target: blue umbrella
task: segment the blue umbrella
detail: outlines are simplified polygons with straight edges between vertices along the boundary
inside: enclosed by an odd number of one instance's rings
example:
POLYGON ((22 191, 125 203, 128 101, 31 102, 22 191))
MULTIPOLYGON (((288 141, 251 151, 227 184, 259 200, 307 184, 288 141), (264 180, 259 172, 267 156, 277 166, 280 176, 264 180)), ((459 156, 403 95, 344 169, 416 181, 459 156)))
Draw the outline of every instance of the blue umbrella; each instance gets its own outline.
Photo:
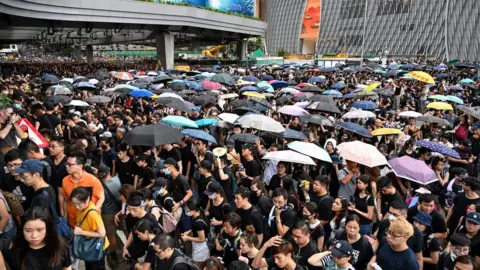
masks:
POLYGON ((87 88, 96 89, 95 85, 92 84, 88 82, 80 82, 75 84, 74 83, 73 87, 78 88, 87 88))
POLYGON ((358 124, 351 122, 340 122, 338 125, 344 129, 362 136, 367 137, 372 137, 372 135, 370 131, 363 127, 358 124))
POLYGON ((426 140, 418 140, 420 141, 416 141, 416 145, 422 147, 426 148, 434 152, 442 154, 448 156, 458 159, 461 159, 460 155, 456 151, 452 149, 447 147, 447 146, 440 143, 426 140))
POLYGON ((321 83, 325 81, 325 79, 321 77, 311 77, 308 81, 308 83, 321 83))
POLYGON ((153 93, 147 90, 139 89, 140 90, 135 90, 129 93, 130 96, 132 96, 137 99, 140 98, 151 98, 153 95, 153 93))
POLYGON ((459 85, 452 85, 454 86, 449 86, 448 89, 451 90, 461 91, 464 89, 459 85))
POLYGON ((198 125, 193 121, 185 117, 181 116, 169 115, 161 120, 161 122, 177 126, 193 128, 198 128, 198 125))
POLYGON ((475 82, 471 79, 463 79, 458 83, 463 84, 472 84, 475 82))
POLYGON ((455 77, 456 75, 452 73, 441 73, 437 75, 436 78, 446 78, 455 77))
POLYGON ((257 87, 262 88, 264 88, 264 91, 267 92, 274 92, 274 88, 267 82, 266 81, 262 81, 262 82, 257 83, 257 87))
POLYGON ((270 75, 263 75, 262 78, 263 81, 267 81, 274 80, 274 78, 270 75))
POLYGON ((459 104, 464 104, 464 101, 460 98, 455 96, 449 95, 448 95, 445 97, 447 101, 449 101, 459 104))
POLYGON ((345 88, 346 84, 343 82, 338 82, 334 84, 330 87, 336 89, 340 89, 345 88))
POLYGON ((329 95, 337 97, 342 97, 343 95, 342 93, 336 90, 332 89, 330 90, 325 91, 321 94, 325 95, 329 95))
POLYGON ((243 86, 240 90, 240 93, 250 91, 258 92, 260 90, 259 87, 253 86, 246 86, 244 88, 243 86))
POLYGON ((474 75, 473 78, 474 79, 480 79, 480 73, 478 73, 474 75))
POLYGON ((348 98, 353 98, 358 94, 356 93, 349 93, 345 95, 343 95, 343 98, 347 99, 348 98))
POLYGON ((283 88, 288 86, 288 83, 284 81, 275 81, 271 83, 271 86, 275 89, 283 88))
POLYGON ((338 68, 334 67, 329 67, 325 68, 322 68, 318 71, 325 73, 334 72, 338 71, 338 68))
POLYGON ((215 138, 213 136, 206 132, 201 130, 193 129, 185 129, 180 132, 184 135, 192 137, 206 141, 213 142, 211 143, 217 144, 217 142, 215 138))
POLYGON ((398 69, 399 67, 399 65, 397 64, 391 64, 386 67, 389 69, 398 69))
POLYGON ((203 80, 207 78, 208 78, 208 77, 202 74, 197 74, 199 75, 195 75, 194 78, 196 80, 201 81, 199 80, 203 80))
POLYGON ((359 108, 357 109, 369 110, 373 110, 377 108, 377 104, 371 101, 356 101, 352 103, 352 107, 359 108))
POLYGON ((413 64, 405 64, 407 65, 402 65, 402 68, 408 70, 414 69, 413 68, 417 65, 413 64))
POLYGON ((216 119, 212 118, 206 118, 202 119, 195 121, 195 125, 196 123, 198 127, 214 125, 214 124, 218 124, 220 122, 216 119))
POLYGON ((307 136, 301 132, 297 131, 292 129, 286 128, 284 133, 282 134, 283 138, 292 139, 303 140, 307 139, 307 136))
POLYGON ((47 73, 43 74, 39 77, 42 79, 53 78, 57 78, 57 76, 53 74, 47 73))
POLYGON ((243 82, 244 81, 255 82, 255 83, 260 82, 260 79, 254 76, 246 76, 242 77, 243 82))
POLYGON ((196 82, 188 81, 186 83, 189 89, 192 89, 198 91, 204 91, 203 87, 201 86, 202 85, 196 82))

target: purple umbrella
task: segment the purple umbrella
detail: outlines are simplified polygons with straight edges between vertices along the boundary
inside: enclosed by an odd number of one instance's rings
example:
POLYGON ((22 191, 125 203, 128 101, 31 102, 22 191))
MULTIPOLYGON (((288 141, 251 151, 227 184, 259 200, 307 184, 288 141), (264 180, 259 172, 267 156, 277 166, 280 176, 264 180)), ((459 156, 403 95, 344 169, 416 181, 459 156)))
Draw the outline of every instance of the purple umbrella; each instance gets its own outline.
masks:
POLYGON ((438 180, 438 179, 434 171, 423 161, 412 158, 408 156, 403 156, 403 157, 391 159, 389 162, 390 167, 392 168, 396 176, 402 178, 424 185, 432 183, 438 180))

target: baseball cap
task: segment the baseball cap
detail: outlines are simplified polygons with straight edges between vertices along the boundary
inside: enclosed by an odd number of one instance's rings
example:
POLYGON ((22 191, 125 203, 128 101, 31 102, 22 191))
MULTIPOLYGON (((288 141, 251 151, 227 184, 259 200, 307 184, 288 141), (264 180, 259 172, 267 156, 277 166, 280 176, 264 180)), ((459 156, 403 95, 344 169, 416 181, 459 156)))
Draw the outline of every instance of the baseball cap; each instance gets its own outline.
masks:
POLYGON ((351 256, 353 255, 353 249, 351 245, 348 241, 343 240, 339 240, 341 241, 336 242, 334 246, 331 251, 331 252, 334 257, 341 258, 351 256))
POLYGON ((248 149, 252 150, 253 149, 253 145, 248 143, 243 145, 242 144, 242 149, 248 149))
POLYGON ((167 165, 171 165, 178 169, 178 165, 176 161, 174 160, 176 159, 171 158, 167 158, 164 162, 164 166, 167 165))
POLYGON ((216 181, 212 181, 207 184, 207 188, 204 192, 205 195, 209 196, 213 194, 214 193, 220 193, 220 192, 222 189, 221 185, 217 182, 216 181))
POLYGON ((103 178, 107 176, 110 171, 110 168, 104 164, 101 164, 98 168, 98 173, 97 173, 100 178, 103 178))
POLYGON ((200 164, 200 168, 202 168, 206 170, 211 171, 212 169, 212 164, 211 162, 207 160, 203 160, 200 164))
POLYGON ((21 166, 13 170, 16 173, 20 174, 26 172, 43 172, 44 166, 42 162, 38 160, 32 159, 28 159, 23 162, 21 166))
POLYGON ((421 212, 419 212, 412 218, 416 221, 423 225, 430 227, 432 222, 432 218, 429 214, 421 212))
POLYGON ((153 191, 157 191, 161 189, 162 187, 166 187, 168 183, 166 179, 162 177, 158 177, 155 181, 154 186, 152 188, 153 191))
POLYGON ((134 160, 134 162, 144 161, 148 160, 148 156, 144 154, 139 154, 141 155, 136 156, 134 160))
POLYGON ((465 146, 471 146, 471 141, 467 139, 465 139, 460 142, 460 143, 464 145, 465 146))
POLYGON ((104 132, 104 133, 100 135, 100 137, 111 138, 113 137, 112 133, 108 131, 104 132))
POLYGON ((466 217, 466 221, 476 225, 480 225, 480 213, 478 212, 470 212, 466 217))
POLYGON ((472 130, 475 130, 480 128, 480 121, 476 122, 472 127, 472 130))

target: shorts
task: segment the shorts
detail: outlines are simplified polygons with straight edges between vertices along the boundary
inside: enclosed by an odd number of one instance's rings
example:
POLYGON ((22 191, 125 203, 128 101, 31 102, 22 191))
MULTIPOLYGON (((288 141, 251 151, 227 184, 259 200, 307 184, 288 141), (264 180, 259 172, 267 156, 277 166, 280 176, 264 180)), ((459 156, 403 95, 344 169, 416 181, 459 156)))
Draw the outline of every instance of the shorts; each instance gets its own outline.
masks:
POLYGON ((102 219, 105 227, 106 233, 107 236, 112 237, 112 236, 115 237, 117 229, 117 227, 115 223, 115 214, 102 214, 102 219))

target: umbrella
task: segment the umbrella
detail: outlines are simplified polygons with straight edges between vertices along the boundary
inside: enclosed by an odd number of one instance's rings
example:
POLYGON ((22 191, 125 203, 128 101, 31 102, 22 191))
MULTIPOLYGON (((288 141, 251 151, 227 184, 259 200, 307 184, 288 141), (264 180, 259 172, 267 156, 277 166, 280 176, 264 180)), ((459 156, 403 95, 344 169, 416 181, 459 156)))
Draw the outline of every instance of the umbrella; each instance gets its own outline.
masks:
POLYGON ((165 75, 160 75, 156 76, 154 80, 151 82, 155 84, 162 83, 173 80, 173 78, 169 76, 165 75))
POLYGON ((334 123, 327 118, 321 115, 320 115, 316 114, 318 115, 313 115, 302 117, 301 116, 302 121, 309 123, 313 123, 319 125, 325 126, 334 127, 334 123))
POLYGON ((60 80, 56 77, 44 77, 46 78, 42 79, 42 83, 46 85, 50 85, 57 84, 59 81, 60 80))
POLYGON ((356 101, 352 103, 352 107, 365 110, 373 110, 377 108, 377 104, 371 101, 356 101))
POLYGON ((299 106, 297 107, 303 108, 307 107, 311 102, 309 101, 304 101, 300 102, 296 102, 294 105, 295 106, 299 106))
POLYGON ((358 141, 353 141, 351 142, 345 142, 338 145, 337 148, 340 156, 347 160, 361 164, 371 168, 383 165, 387 165, 388 163, 384 155, 381 154, 375 146, 358 141))
POLYGON ((249 133, 241 133, 239 134, 233 134, 233 135, 229 137, 228 141, 238 141, 246 143, 256 143, 257 140, 263 141, 261 138, 253 134, 249 133))
POLYGON ((69 103, 72 99, 72 97, 60 95, 55 95, 57 96, 49 96, 45 98, 45 102, 50 101, 48 102, 52 102, 56 105, 62 103, 69 103))
POLYGON ((307 156, 291 150, 284 150, 282 151, 277 151, 269 152, 265 155, 264 155, 262 159, 272 160, 279 161, 294 163, 310 165, 316 165, 316 164, 311 158, 307 156))
POLYGON ((239 94, 234 93, 230 93, 232 94, 224 94, 220 96, 220 99, 234 99, 240 96, 237 95, 239 94))
POLYGON ((239 99, 237 100, 233 100, 233 101, 229 103, 229 105, 235 108, 236 107, 252 107, 254 106, 253 102, 248 100, 243 99, 239 99))
POLYGON ((159 99, 162 98, 173 98, 178 99, 182 101, 183 101, 183 98, 177 94, 176 93, 166 92, 161 94, 160 93, 159 99))
POLYGON ((308 83, 321 83, 325 82, 325 78, 321 77, 311 77, 308 81, 308 83))
POLYGON ((179 116, 169 115, 161 120, 162 122, 178 126, 193 128, 198 128, 198 125, 193 121, 185 117, 181 116, 179 116))
POLYGON ((158 73, 154 71, 151 71, 146 74, 149 76, 158 76, 158 73))
POLYGON ((285 128, 278 122, 272 118, 263 115, 255 114, 249 114, 251 115, 246 115, 241 117, 237 119, 236 123, 240 125, 245 128, 253 128, 259 130, 276 133, 281 133, 285 131, 285 128))
POLYGON ((293 88, 285 88, 281 90, 280 89, 280 93, 284 93, 292 95, 297 93, 301 91, 298 90, 293 88))
POLYGON ((324 95, 328 95, 338 97, 342 97, 343 95, 342 93, 336 90, 335 90, 331 89, 333 90, 328 90, 323 92, 322 94, 324 95))
POLYGON ((46 90, 51 91, 52 94, 57 95, 67 95, 72 94, 72 91, 66 87, 65 87, 61 85, 55 85, 51 86, 46 90))
POLYGON ((157 146, 165 144, 176 143, 181 140, 183 136, 180 130, 166 126, 167 125, 156 124, 158 125, 148 125, 137 127, 127 133, 125 137, 124 141, 130 145, 149 146, 157 146))
POLYGON ((450 126, 450 122, 448 120, 432 116, 419 116, 419 117, 415 119, 417 123, 421 122, 434 123, 442 125, 450 126))
POLYGON ((381 129, 377 129, 371 132, 372 134, 372 136, 392 135, 398 135, 403 133, 404 132, 399 129, 393 128, 379 128, 381 129))
POLYGON ((71 83, 75 84, 81 82, 88 82, 89 80, 89 79, 83 76, 76 76, 73 78, 73 82, 71 83))
POLYGON ((121 80, 128 81, 134 80, 134 78, 130 73, 126 72, 117 72, 113 77, 121 80))
POLYGON ((220 122, 216 119, 212 118, 206 118, 202 119, 195 121, 195 124, 199 127, 214 125, 219 123, 220 122))
POLYGON ((422 114, 418 112, 412 111, 403 111, 405 112, 400 112, 399 115, 401 117, 415 118, 421 116, 422 116, 422 114))
POLYGON ((408 75, 417 80, 428 84, 434 84, 435 82, 431 75, 428 74, 428 73, 420 71, 414 71, 409 73, 408 74, 408 75))
POLYGON ((295 141, 288 144, 288 148, 295 151, 313 158, 327 162, 332 163, 331 157, 330 156, 327 151, 320 147, 312 143, 303 142, 297 141, 295 141))
POLYGON ((258 83, 257 82, 257 87, 261 88, 259 89, 265 92, 274 92, 274 88, 267 82, 266 81, 262 81, 258 83))
POLYGON ((447 146, 440 143, 426 140, 420 140, 415 143, 418 146, 426 148, 432 151, 433 152, 435 152, 448 156, 458 159, 461 159, 460 155, 456 151, 452 149, 447 147, 447 146))
POLYGON ((242 93, 240 92, 245 92, 250 91, 257 92, 261 89, 255 86, 244 86, 246 87, 242 87, 239 92, 242 93))
POLYGON ((480 119, 480 112, 475 110, 474 108, 463 105, 460 105, 456 107, 458 109, 466 114, 475 118, 480 119))
POLYGON ((395 158, 389 161, 389 164, 396 176, 402 178, 418 183, 422 185, 426 185, 434 182, 438 180, 438 179, 435 173, 424 161, 412 158, 408 156, 402 156, 404 157, 395 158))
POLYGON ((61 85, 72 85, 73 83, 73 79, 71 78, 65 78, 61 80, 58 83, 61 85))
POLYGON ((188 87, 186 82, 181 80, 176 80, 178 81, 172 81, 172 82, 169 87, 173 90, 178 91, 182 91, 180 90, 187 89, 188 87))
POLYGON ((222 88, 222 85, 219 83, 212 81, 210 81, 206 80, 208 81, 203 81, 201 85, 205 90, 217 90, 222 88))
POLYGON ((338 68, 334 67, 328 67, 326 68, 321 68, 319 71, 323 73, 327 73, 334 72, 338 71, 338 68))
POLYGON ((214 104, 217 102, 217 98, 213 96, 209 95, 199 95, 201 96, 197 96, 193 99, 193 103, 197 106, 205 105, 210 104, 214 104))
POLYGON ((318 101, 322 102, 333 103, 334 101, 332 96, 326 95, 314 95, 310 97, 309 100, 313 102, 318 101))
POLYGON ((280 137, 290 139, 302 140, 306 140, 307 138, 307 136, 301 132, 299 131, 294 130, 289 128, 285 128, 285 132, 284 133, 280 135, 280 137))
POLYGON ((275 89, 283 88, 288 86, 288 83, 284 81, 277 81, 279 80, 271 82, 270 81, 270 85, 275 89))
POLYGON ((361 110, 355 110, 348 112, 342 116, 342 118, 347 119, 359 119, 372 118, 376 116, 373 112, 361 110))
POLYGON ((358 124, 351 122, 341 122, 337 124, 344 129, 362 136, 367 137, 372 137, 372 135, 370 131, 363 127, 358 124))
POLYGON ((78 82, 80 83, 76 83, 72 86, 79 89, 83 88, 84 89, 92 90, 96 89, 96 86, 88 82, 78 82))
POLYGON ((185 90, 181 91, 177 94, 182 95, 188 96, 191 95, 196 95, 197 93, 196 91, 190 90, 185 90))
POLYGON ((180 132, 184 135, 192 137, 206 141, 211 142, 215 144, 218 144, 216 140, 213 136, 206 132, 201 130, 193 129, 185 129, 180 132))
POLYGON ((314 86, 307 86, 302 88, 301 91, 302 92, 322 92, 322 88, 321 90, 318 86, 312 85, 314 86))
POLYGON ((93 103, 97 103, 101 104, 105 103, 109 103, 112 99, 109 97, 97 95, 91 97, 86 99, 86 102, 93 103))
POLYGON ((287 95, 285 95, 280 97, 276 100, 276 104, 279 105, 283 105, 291 101, 291 97, 287 95))
POLYGON ((251 91, 242 93, 242 95, 246 96, 251 97, 262 99, 265 99, 266 98, 263 94, 255 92, 249 92, 251 91))
POLYGON ((376 83, 373 83, 367 86, 364 90, 365 92, 369 92, 372 91, 380 85, 382 84, 378 82, 374 82, 376 83))
POLYGON ((343 82, 338 82, 334 84, 330 87, 332 88, 339 89, 341 89, 346 87, 346 84, 343 82))
POLYGON ((459 104, 464 104, 463 100, 460 98, 455 96, 449 95, 447 95, 446 98, 447 101, 453 102, 459 104))
POLYGON ((147 90, 142 89, 138 89, 133 91, 132 91, 129 93, 127 93, 131 96, 132 96, 137 99, 140 98, 151 98, 153 95, 153 93, 147 90))
POLYGON ((301 101, 310 99, 310 98, 315 95, 312 93, 306 93, 300 92, 298 93, 293 95, 294 102, 295 101, 301 101))
POLYGON ((90 79, 88 82, 94 85, 98 84, 100 82, 96 79, 90 79))
POLYGON ((69 106, 85 107, 91 106, 86 102, 81 100, 72 100, 69 102, 69 106))
POLYGON ((467 79, 469 78, 465 79, 461 79, 463 80, 459 81, 459 84, 472 84, 475 82, 471 79, 467 79))
POLYGON ((271 75, 270 75, 267 74, 263 75, 261 79, 265 81, 275 80, 274 79, 271 75))
POLYGON ((357 94, 356 92, 354 97, 358 98, 365 97, 378 98, 378 94, 372 91, 370 92, 362 91, 358 93, 357 94))
POLYGON ((217 116, 222 120, 223 120, 231 124, 234 124, 235 122, 239 117, 237 114, 229 113, 221 113, 221 114, 217 116))
POLYGON ((323 102, 319 101, 321 102, 313 102, 305 108, 308 109, 313 110, 326 112, 330 113, 334 113, 341 114, 341 111, 332 103, 323 102))
POLYGON ((428 99, 438 100, 441 101, 445 101, 447 100, 445 96, 441 95, 431 95, 433 96, 429 96, 428 99))
POLYGON ((454 73, 441 73, 436 76, 437 79, 446 78, 452 78, 458 76, 454 73))
POLYGON ((295 116, 302 116, 309 115, 309 113, 305 110, 297 106, 289 105, 285 106, 284 106, 278 110, 278 112, 283 114, 295 116))
POLYGON ((231 86, 235 84, 236 82, 231 76, 225 73, 221 73, 214 75, 211 79, 211 81, 220 83, 221 84, 231 86))
POLYGON ((167 107, 175 109, 179 111, 187 112, 191 112, 191 108, 195 106, 189 107, 186 102, 179 99, 169 97, 166 98, 159 98, 158 100, 159 104, 161 104, 167 107))
POLYGON ((260 79, 256 78, 258 77, 252 76, 245 76, 241 78, 243 79, 241 80, 251 82, 256 82, 254 83, 260 82, 260 79))
POLYGON ((464 89, 459 85, 451 85, 453 86, 448 86, 448 89, 451 90, 461 91, 464 89))
POLYGON ((427 109, 428 108, 439 110, 453 110, 453 108, 450 104, 443 102, 432 102, 427 105, 427 109))
POLYGON ((106 79, 110 77, 110 76, 106 70, 96 70, 95 72, 94 70, 93 77, 94 77, 99 80, 106 79))
POLYGON ((313 86, 313 84, 307 83, 301 83, 299 84, 295 87, 300 88, 301 88, 301 89, 308 86, 313 86))

